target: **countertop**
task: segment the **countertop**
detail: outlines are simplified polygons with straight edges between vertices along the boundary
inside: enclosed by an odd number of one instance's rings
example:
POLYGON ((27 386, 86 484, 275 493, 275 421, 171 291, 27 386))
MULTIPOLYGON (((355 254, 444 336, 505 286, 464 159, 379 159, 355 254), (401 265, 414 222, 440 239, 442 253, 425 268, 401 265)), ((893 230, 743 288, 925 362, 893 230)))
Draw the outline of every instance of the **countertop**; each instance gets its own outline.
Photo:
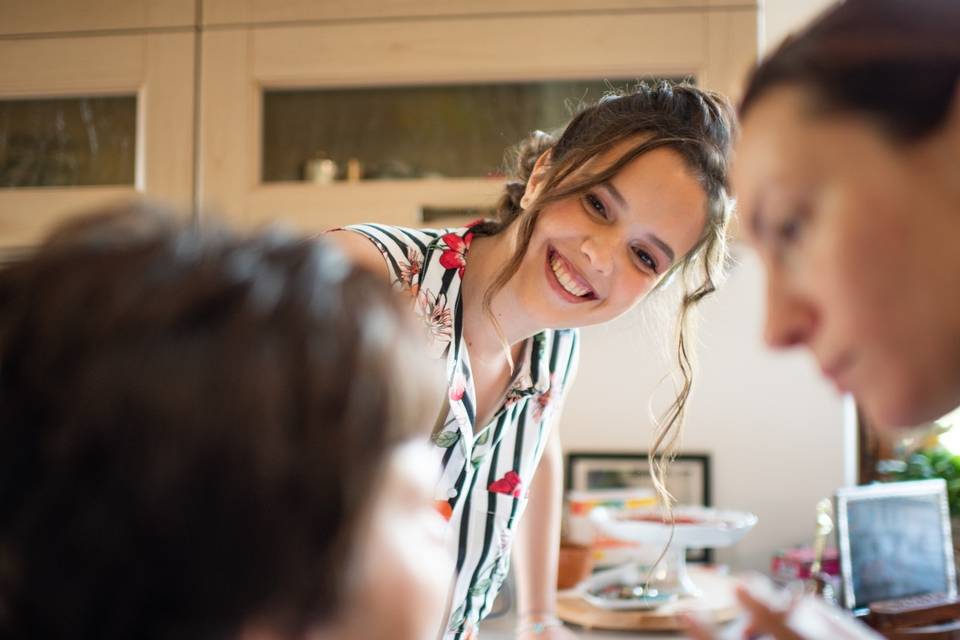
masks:
MULTIPOLYGON (((690 567, 690 577, 703 591, 701 598, 692 608, 701 608, 708 603, 718 615, 721 608, 726 608, 729 612, 729 603, 733 601, 732 581, 722 570, 690 567)), ((506 603, 511 601, 512 585, 505 585, 506 593, 501 593, 501 600, 494 607, 494 611, 508 609, 504 615, 484 620, 480 626, 480 640, 514 640, 515 636, 516 617, 515 608, 506 603)), ((682 632, 662 631, 620 631, 589 629, 567 624, 581 640, 625 640, 629 638, 640 640, 679 640, 686 637, 682 632)), ((688 605, 666 605, 672 609, 688 609, 692 607, 688 605)))
MULTIPOLYGON (((586 630, 570 625, 569 627, 581 640, 625 640, 629 639, 644 640, 679 640, 686 637, 681 633, 653 632, 633 632, 586 630)), ((480 640, 514 640, 515 618, 512 612, 500 618, 484 621, 480 627, 480 640)))

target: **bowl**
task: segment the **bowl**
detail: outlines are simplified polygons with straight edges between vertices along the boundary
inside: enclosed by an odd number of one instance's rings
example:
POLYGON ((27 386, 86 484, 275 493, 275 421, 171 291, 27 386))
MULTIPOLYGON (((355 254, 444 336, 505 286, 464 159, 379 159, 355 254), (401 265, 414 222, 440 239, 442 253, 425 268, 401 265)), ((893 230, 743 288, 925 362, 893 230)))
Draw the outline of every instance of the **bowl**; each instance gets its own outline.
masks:
POLYGON ((591 523, 602 535, 626 542, 664 544, 671 540, 672 529, 672 545, 689 548, 709 548, 730 546, 740 540, 758 521, 757 516, 748 512, 716 509, 697 506, 679 506, 674 509, 674 525, 665 519, 662 510, 650 508, 630 509, 613 509, 605 507, 596 507, 590 514, 591 523))

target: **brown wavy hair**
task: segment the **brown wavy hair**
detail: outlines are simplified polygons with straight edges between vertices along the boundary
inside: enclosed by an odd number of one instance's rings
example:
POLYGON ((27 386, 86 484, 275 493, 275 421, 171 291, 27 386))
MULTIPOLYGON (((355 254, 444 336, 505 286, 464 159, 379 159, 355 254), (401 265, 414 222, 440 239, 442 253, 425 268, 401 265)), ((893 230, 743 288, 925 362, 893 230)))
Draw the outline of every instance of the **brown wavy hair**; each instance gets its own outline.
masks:
POLYGON ((332 245, 269 233, 240 237, 225 231, 184 227, 162 212, 137 207, 85 218, 60 230, 33 255, 0 271, 0 638, 202 640, 234 636, 245 623, 256 622, 289 636, 335 615, 341 603, 358 528, 363 525, 388 452, 401 441, 427 435, 423 417, 435 410, 434 389, 404 373, 422 350, 408 314, 380 278, 351 266, 332 245))
POLYGON ((484 295, 483 309, 498 328, 490 309, 492 299, 515 273, 525 254, 541 211, 550 203, 581 194, 610 179, 636 157, 658 148, 670 148, 679 154, 705 191, 707 221, 695 246, 666 272, 657 287, 679 278, 683 287, 676 328, 676 362, 683 381, 672 404, 659 421, 651 452, 653 480, 668 509, 672 499, 664 486, 665 466, 676 452, 686 405, 693 383, 693 362, 690 348, 691 312, 702 299, 716 290, 726 259, 726 231, 732 211, 727 175, 731 143, 736 131, 736 117, 726 97, 685 83, 675 84, 664 81, 652 85, 641 83, 629 91, 611 92, 595 104, 581 109, 557 136, 537 131, 515 149, 512 175, 497 206, 497 219, 473 228, 476 235, 494 235, 518 224, 518 250, 500 270, 484 295), (636 142, 604 171, 584 178, 573 178, 573 173, 591 159, 627 139, 636 142), (537 159, 545 152, 551 153, 540 196, 525 209, 519 204, 537 159))
POLYGON ((816 113, 846 112, 866 117, 892 138, 904 142, 920 139, 934 132, 942 125, 957 97, 960 80, 960 2, 952 0, 847 0, 833 6, 800 32, 789 37, 751 73, 739 109, 742 118, 772 89, 788 85, 798 86, 808 91, 811 108, 816 113))

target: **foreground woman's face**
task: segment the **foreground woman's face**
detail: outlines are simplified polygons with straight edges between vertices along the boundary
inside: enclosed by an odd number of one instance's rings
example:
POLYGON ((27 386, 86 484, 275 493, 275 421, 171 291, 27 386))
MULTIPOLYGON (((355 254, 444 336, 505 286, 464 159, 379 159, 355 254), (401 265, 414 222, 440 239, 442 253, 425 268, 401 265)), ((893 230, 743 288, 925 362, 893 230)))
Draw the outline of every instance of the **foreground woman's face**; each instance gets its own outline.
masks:
POLYGON ((944 134, 910 145, 895 143, 864 119, 841 115, 812 115, 807 94, 796 87, 774 89, 747 113, 736 155, 734 184, 746 237, 759 254, 767 271, 767 310, 765 338, 772 347, 805 346, 838 389, 851 392, 873 422, 884 425, 910 425, 940 416, 960 403, 960 202, 949 178, 960 156, 957 116, 951 119, 944 134))

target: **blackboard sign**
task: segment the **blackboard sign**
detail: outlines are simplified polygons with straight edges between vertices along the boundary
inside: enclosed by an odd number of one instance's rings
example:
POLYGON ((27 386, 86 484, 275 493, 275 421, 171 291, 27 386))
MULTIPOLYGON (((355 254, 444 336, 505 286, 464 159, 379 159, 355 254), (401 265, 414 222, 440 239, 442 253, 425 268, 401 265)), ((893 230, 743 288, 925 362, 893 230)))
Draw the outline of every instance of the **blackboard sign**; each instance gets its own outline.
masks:
POLYGON ((872 602, 940 592, 955 597, 957 589, 945 483, 943 479, 871 485, 840 490, 836 494, 840 556, 844 590, 844 603, 850 609, 863 609, 872 602))

